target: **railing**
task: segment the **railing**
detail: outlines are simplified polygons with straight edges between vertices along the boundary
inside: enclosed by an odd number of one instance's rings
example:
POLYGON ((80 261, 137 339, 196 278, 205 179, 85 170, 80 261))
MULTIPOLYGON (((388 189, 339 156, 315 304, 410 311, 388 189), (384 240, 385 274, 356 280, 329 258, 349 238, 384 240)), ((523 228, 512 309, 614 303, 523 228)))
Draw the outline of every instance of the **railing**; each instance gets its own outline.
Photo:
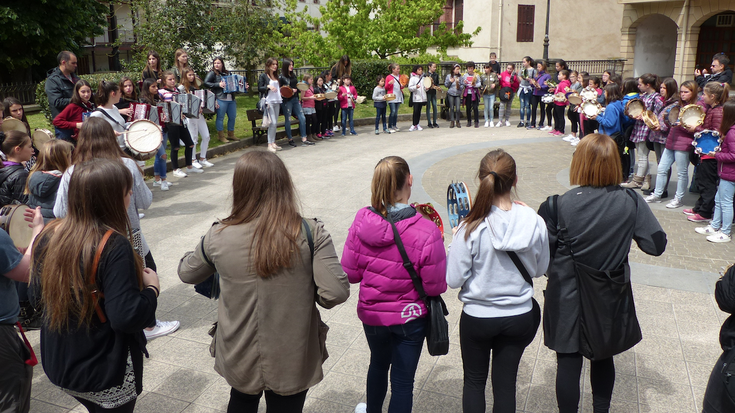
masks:
POLYGON ((0 100, 4 99, 7 97, 14 97, 20 100, 24 105, 35 104, 36 97, 35 92, 36 88, 36 84, 31 82, 26 82, 22 83, 0 84, 0 100))
MULTIPOLYGON (((604 71, 609 71, 613 73, 622 74, 624 67, 625 59, 610 59, 608 60, 588 60, 566 61, 567 65, 570 70, 575 70, 580 72, 585 71, 594 76, 601 76, 604 71)), ((455 62, 442 62, 438 68, 439 72, 444 76, 450 73, 455 62)), ((508 64, 514 64, 517 71, 522 65, 522 61, 512 61, 508 62, 498 62, 503 72, 508 64)), ((484 73, 484 67, 490 62, 475 62, 476 68, 476 72, 484 73)), ((556 73, 554 65, 558 59, 549 59, 548 66, 549 73, 556 73)), ((465 64, 461 64, 463 73, 465 70, 465 64)))

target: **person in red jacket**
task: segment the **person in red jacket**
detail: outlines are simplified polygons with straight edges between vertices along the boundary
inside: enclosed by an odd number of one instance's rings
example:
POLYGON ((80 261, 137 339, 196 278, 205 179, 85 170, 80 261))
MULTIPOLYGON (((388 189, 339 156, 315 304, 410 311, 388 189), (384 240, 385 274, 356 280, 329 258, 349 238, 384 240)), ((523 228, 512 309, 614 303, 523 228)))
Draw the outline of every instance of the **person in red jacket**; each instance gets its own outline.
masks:
POLYGON ((506 70, 500 74, 500 100, 499 119, 497 127, 504 126, 502 125, 509 126, 511 125, 509 120, 512 102, 519 87, 519 80, 517 75, 515 72, 515 64, 509 63, 506 68, 506 70), (507 96, 507 100, 505 100, 504 94, 509 92, 506 88, 510 88, 510 92, 507 96))
POLYGON ((563 136, 565 131, 565 123, 564 110, 568 103, 565 95, 570 92, 571 82, 568 80, 569 76, 569 70, 563 69, 558 74, 558 84, 555 91, 555 95, 553 112, 554 118, 554 130, 550 133, 556 136, 563 136))
POLYGON ((70 102, 59 115, 54 118, 53 125, 59 129, 71 131, 70 139, 66 139, 67 134, 60 135, 60 138, 76 144, 76 140, 83 121, 86 117, 85 113, 91 113, 95 108, 94 103, 91 102, 92 92, 90 84, 85 80, 79 80, 75 85, 73 94, 70 102))
POLYGON ((343 85, 338 88, 338 99, 342 112, 342 136, 346 136, 346 123, 349 117, 349 122, 350 134, 356 136, 357 134, 354 129, 354 123, 353 119, 355 104, 357 97, 357 92, 355 88, 352 84, 352 79, 349 75, 343 76, 343 85))

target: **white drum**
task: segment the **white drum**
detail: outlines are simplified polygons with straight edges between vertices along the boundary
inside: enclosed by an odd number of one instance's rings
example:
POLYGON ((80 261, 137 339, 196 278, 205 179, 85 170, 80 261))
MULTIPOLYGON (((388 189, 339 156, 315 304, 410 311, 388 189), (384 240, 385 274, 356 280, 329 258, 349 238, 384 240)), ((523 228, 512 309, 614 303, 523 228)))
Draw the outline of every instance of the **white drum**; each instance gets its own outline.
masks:
POLYGON ((581 109, 585 116, 588 118, 599 115, 601 111, 602 107, 597 101, 587 100, 581 104, 581 109))
POLYGON ((138 120, 131 123, 124 134, 125 138, 125 143, 128 149, 132 154, 133 158, 137 160, 146 160, 154 156, 162 144, 163 140, 162 128, 155 123, 148 120, 138 120))
POLYGON ((32 138, 33 143, 36 149, 40 150, 45 143, 55 138, 54 133, 46 129, 39 128, 34 131, 32 138))

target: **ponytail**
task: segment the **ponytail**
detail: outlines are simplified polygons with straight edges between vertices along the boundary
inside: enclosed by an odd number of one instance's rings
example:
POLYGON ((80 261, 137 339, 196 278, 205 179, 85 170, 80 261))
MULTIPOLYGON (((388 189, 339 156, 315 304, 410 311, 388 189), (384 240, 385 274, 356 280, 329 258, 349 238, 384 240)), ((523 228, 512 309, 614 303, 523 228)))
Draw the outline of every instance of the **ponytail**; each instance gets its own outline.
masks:
POLYGON ((371 188, 371 205, 377 212, 383 216, 387 216, 387 206, 396 204, 396 192, 400 190, 407 182, 410 172, 407 162, 403 158, 396 156, 390 156, 380 160, 375 168, 371 188))
POLYGON ((120 88, 117 83, 109 81, 102 80, 99 85, 97 96, 96 95, 97 101, 97 105, 100 106, 106 105, 109 100, 110 93, 116 92, 120 90, 120 88))
POLYGON ((725 83, 713 82, 708 82, 704 87, 704 92, 714 96, 715 106, 723 105, 727 101, 729 97, 729 85, 725 83))

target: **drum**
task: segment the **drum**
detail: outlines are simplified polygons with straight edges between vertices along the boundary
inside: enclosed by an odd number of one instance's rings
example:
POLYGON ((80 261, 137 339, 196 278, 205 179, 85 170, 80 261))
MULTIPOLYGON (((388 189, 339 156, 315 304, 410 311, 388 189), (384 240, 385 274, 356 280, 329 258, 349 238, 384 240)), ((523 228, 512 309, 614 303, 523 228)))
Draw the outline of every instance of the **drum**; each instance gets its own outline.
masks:
POLYGON ((8 117, 3 120, 2 127, 2 132, 8 132, 13 130, 25 133, 27 133, 27 129, 24 123, 20 120, 10 117, 8 117))
POLYGON ((427 76, 428 77, 424 77, 422 81, 423 86, 427 89, 430 89, 433 85, 433 80, 432 78, 427 76))
POLYGON ((124 136, 126 146, 132 154, 134 159, 142 161, 146 160, 154 156, 162 144, 163 140, 162 128, 150 120, 136 120, 127 127, 124 136))
POLYGON ((657 118, 655 114, 651 111, 647 110, 642 113, 642 118, 645 124, 651 129, 655 129, 659 127, 659 123, 657 118))
POLYGON ((679 105, 677 104, 668 108, 665 113, 663 118, 666 125, 670 127, 678 125, 678 120, 680 109, 679 105))
POLYGON ((590 118, 598 115, 601 113, 602 109, 601 105, 595 100, 587 100, 581 104, 581 110, 585 117, 590 118))
POLYGON ((357 104, 361 104, 365 101, 366 97, 364 96, 358 96, 355 100, 355 101, 357 104))
POLYGON ((439 229, 442 235, 442 240, 444 237, 444 229, 443 222, 439 214, 436 210, 431 203, 421 204, 416 203, 412 203, 411 206, 415 208, 424 218, 428 219, 433 222, 439 229))
POLYGON ((307 83, 303 82, 299 82, 297 85, 297 89, 301 91, 306 91, 309 89, 309 85, 307 83))
POLYGON ((451 228, 455 228, 460 224, 461 220, 469 214, 472 204, 471 197, 467 185, 463 182, 453 183, 448 186, 447 195, 447 207, 451 228))
POLYGON ((315 94, 314 96, 315 100, 320 101, 325 100, 326 98, 325 94, 315 94))
POLYGON ((24 213, 28 206, 21 204, 15 205, 7 205, 0 208, 0 228, 6 231, 17 248, 27 248, 30 244, 32 237, 33 231, 24 217, 24 213))
POLYGON ((583 101, 582 97, 576 92, 572 92, 567 96, 567 100, 568 100, 570 104, 576 105, 580 105, 583 101))
POLYGON ((702 125, 705 117, 705 113, 702 107, 696 104, 691 104, 685 106, 681 108, 678 120, 681 124, 683 126, 687 129, 702 125))
POLYGON ((554 95, 549 93, 547 94, 546 94, 541 97, 541 101, 546 104, 553 103, 554 99, 554 95))
POLYGON ((338 93, 334 91, 329 91, 324 94, 324 95, 326 99, 331 100, 336 99, 338 95, 338 93))
POLYGON ((403 74, 402 73, 399 77, 399 82, 404 88, 408 85, 409 81, 409 77, 407 75, 403 74))
POLYGON ((695 133, 692 144, 695 148, 695 153, 699 154, 712 155, 721 150, 720 143, 721 143, 720 134, 718 131, 709 130, 705 130, 701 132, 695 133))
POLYGON ((447 95, 447 91, 445 89, 438 87, 436 90, 436 98, 442 100, 440 99, 445 99, 447 95))
POLYGON ((294 95, 293 90, 290 86, 285 85, 280 87, 280 92, 282 97, 285 98, 290 98, 294 95))
POLYGON ((43 145, 50 140, 55 139, 55 134, 51 131, 46 129, 39 128, 34 131, 32 138, 34 145, 39 151, 43 145))
POLYGON ((385 99, 387 102, 392 101, 396 99, 396 95, 394 94, 386 94, 385 97, 385 99))
POLYGON ((646 106, 642 100, 637 98, 633 98, 626 104, 624 112, 625 115, 633 119, 637 118, 640 115, 646 110, 646 106))
POLYGON ((583 101, 596 100, 597 100, 598 96, 597 91, 593 89, 590 89, 586 88, 579 93, 583 101))

